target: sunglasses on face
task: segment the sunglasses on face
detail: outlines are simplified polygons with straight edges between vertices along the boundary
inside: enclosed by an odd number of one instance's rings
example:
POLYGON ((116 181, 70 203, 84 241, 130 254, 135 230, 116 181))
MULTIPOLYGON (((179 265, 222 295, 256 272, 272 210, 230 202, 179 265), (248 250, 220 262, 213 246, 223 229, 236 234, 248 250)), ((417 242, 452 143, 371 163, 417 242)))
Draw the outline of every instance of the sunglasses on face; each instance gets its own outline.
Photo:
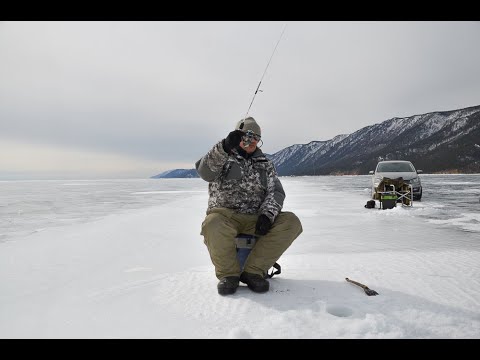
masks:
POLYGON ((253 133, 253 131, 249 130, 248 130, 244 136, 244 138, 248 140, 248 139, 252 140, 252 139, 256 141, 260 141, 261 137, 260 135, 253 133))

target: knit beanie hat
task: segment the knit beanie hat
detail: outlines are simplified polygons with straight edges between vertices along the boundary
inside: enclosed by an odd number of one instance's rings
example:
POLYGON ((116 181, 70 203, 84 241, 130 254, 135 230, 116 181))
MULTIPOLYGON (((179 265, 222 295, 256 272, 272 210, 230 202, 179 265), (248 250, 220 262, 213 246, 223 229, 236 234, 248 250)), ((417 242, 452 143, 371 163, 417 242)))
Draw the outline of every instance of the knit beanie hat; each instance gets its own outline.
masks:
POLYGON ((235 128, 235 130, 241 130, 245 132, 249 130, 253 131, 253 133, 254 133, 261 136, 261 129, 253 117, 248 117, 245 119, 243 119, 238 122, 235 128))

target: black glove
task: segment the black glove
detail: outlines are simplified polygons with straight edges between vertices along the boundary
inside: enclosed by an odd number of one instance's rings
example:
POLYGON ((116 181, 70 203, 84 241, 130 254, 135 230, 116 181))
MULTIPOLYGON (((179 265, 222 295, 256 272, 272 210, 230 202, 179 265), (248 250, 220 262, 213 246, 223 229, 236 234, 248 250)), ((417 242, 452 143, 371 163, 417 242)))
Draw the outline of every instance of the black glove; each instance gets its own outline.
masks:
POLYGON ((239 145, 241 140, 244 135, 244 132, 240 130, 235 130, 231 132, 230 132, 227 137, 223 140, 222 145, 225 152, 228 153, 234 148, 239 145))
POLYGON ((256 227, 255 234, 260 235, 266 235, 271 228, 272 224, 270 220, 265 214, 261 214, 258 218, 256 225, 256 227))

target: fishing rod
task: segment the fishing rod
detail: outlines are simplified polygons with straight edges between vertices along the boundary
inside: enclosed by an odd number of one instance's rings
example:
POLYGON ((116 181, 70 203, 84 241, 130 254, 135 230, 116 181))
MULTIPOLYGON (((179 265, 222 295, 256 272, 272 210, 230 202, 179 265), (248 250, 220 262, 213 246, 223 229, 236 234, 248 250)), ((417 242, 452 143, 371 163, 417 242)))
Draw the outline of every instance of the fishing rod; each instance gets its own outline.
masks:
MULTIPOLYGON (((287 24, 286 23, 279 38, 272 53, 257 87, 251 102, 243 119, 240 125, 240 130, 241 128, 242 130, 245 119, 246 119, 258 92, 263 92, 263 90, 260 90, 260 86, 269 66, 272 59, 275 53, 279 43, 284 33, 287 26, 287 24)), ((250 144, 254 135, 253 131, 249 130, 250 131, 247 131, 243 141, 245 146, 248 147, 250 144)))

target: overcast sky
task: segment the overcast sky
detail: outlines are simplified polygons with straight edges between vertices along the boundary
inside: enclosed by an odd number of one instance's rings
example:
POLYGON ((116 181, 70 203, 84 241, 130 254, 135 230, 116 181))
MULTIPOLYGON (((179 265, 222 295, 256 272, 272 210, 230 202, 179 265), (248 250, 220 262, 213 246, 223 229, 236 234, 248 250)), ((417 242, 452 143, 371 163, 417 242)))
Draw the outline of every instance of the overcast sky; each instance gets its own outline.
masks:
POLYGON ((172 168, 190 168, 217 141, 225 137, 245 114, 276 44, 285 26, 285 30, 249 114, 257 119, 262 128, 264 153, 273 153, 294 144, 327 139, 393 118, 480 105, 480 22, 388 22, 273 22, 196 21, 170 22, 38 22, 0 22, 0 178, 49 178, 148 177, 172 168))

